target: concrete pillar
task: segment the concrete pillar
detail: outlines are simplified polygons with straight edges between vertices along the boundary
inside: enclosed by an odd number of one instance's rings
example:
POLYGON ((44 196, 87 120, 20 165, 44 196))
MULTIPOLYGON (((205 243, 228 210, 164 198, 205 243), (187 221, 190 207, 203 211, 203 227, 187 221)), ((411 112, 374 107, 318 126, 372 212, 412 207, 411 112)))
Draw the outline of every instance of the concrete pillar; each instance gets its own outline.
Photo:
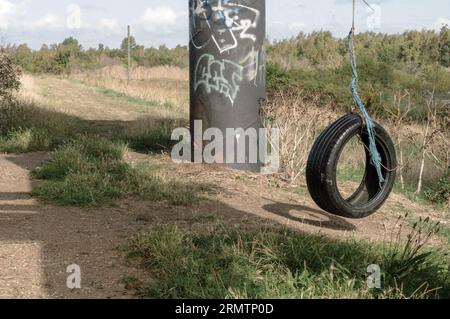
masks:
MULTIPOLYGON (((202 132, 210 128, 217 128, 223 132, 225 151, 221 154, 215 154, 226 164, 226 154, 232 154, 230 140, 235 139, 234 151, 235 155, 241 143, 246 143, 246 153, 242 163, 228 163, 229 166, 236 169, 258 171, 261 167, 259 159, 255 162, 249 152, 249 146, 253 148, 259 144, 259 139, 249 138, 237 131, 232 135, 227 134, 227 130, 254 128, 258 130, 262 127, 260 115, 262 105, 266 99, 265 58, 264 44, 266 33, 265 0, 189 0, 190 18, 190 107, 191 135, 194 136, 194 121, 202 120, 202 132)), ((193 146, 198 155, 208 142, 201 143, 197 142, 193 146)))

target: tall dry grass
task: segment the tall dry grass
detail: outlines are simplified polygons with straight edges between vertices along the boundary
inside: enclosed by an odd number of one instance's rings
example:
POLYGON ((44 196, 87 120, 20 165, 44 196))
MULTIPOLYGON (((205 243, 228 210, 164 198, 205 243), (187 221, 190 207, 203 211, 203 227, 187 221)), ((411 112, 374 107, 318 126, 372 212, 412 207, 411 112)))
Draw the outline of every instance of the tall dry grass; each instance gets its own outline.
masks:
MULTIPOLYGON (((132 68, 132 80, 166 80, 189 81, 189 76, 188 69, 185 69, 173 66, 169 66, 145 67, 140 66, 132 68)), ((127 68, 121 65, 113 65, 109 66, 87 72, 76 72, 71 75, 88 75, 99 78, 108 78, 124 80, 128 80, 128 75, 127 68)))
MULTIPOLYGON (((321 131, 341 115, 333 111, 332 105, 318 108, 320 95, 307 95, 301 91, 292 91, 287 93, 279 92, 270 97, 262 115, 266 128, 278 128, 280 133, 280 162, 283 173, 287 180, 294 182, 304 173, 310 149, 321 131)), ((140 67, 133 69, 133 78, 131 83, 127 83, 127 69, 122 66, 110 66, 101 69, 82 73, 73 73, 71 77, 95 86, 106 88, 148 101, 157 101, 161 103, 170 103, 176 106, 174 113, 175 118, 187 118, 188 112, 189 83, 188 70, 175 67, 160 67, 148 68, 140 67)), ((422 143, 426 125, 406 123, 408 122, 398 121, 391 117, 387 120, 380 120, 382 125, 386 127, 393 137, 399 152, 398 157, 403 159, 400 166, 403 179, 402 185, 407 184, 413 188, 418 181, 422 164, 422 143)), ((428 147, 434 149, 429 152, 424 164, 423 180, 424 184, 433 185, 444 173, 449 164, 448 137, 442 132, 437 132, 428 147)), ((339 167, 361 170, 366 160, 355 142, 341 156, 339 167)))
MULTIPOLYGON (((307 96, 301 91, 292 91, 288 93, 279 92, 270 98, 264 109, 263 118, 265 127, 269 129, 275 128, 279 129, 280 139, 280 164, 284 178, 292 183, 304 174, 310 150, 320 132, 332 122, 342 115, 333 111, 332 105, 324 107, 318 107, 319 96, 307 96)), ((377 119, 391 134, 396 144, 397 151, 402 152, 404 160, 401 166, 406 190, 415 189, 419 181, 422 163, 422 144, 426 125, 413 124, 391 120, 377 119)), ((423 183, 429 186, 434 185, 443 175, 449 165, 449 138, 444 136, 442 131, 437 131, 433 139, 429 138, 427 157, 424 162, 423 183)), ((346 180, 351 180, 359 178, 365 165, 365 157, 363 149, 356 138, 345 149, 341 156, 338 166, 338 176, 346 180)), ((349 184, 345 183, 345 188, 349 188, 349 184)))
POLYGON ((70 78, 95 86, 108 89, 150 102, 169 103, 172 105, 177 117, 182 116, 187 117, 189 106, 189 74, 187 69, 170 66, 162 66, 149 68, 141 67, 133 68, 132 73, 132 80, 128 84, 127 73, 127 68, 118 65, 105 67, 101 69, 84 72, 75 72, 70 75, 70 78))
POLYGON ((336 114, 330 111, 332 108, 317 108, 319 95, 307 97, 302 91, 292 91, 290 92, 278 92, 268 100, 266 105, 263 109, 263 118, 264 126, 268 129, 278 129, 280 142, 280 164, 286 179, 292 182, 296 181, 305 171, 308 157, 311 148, 319 133, 333 120, 337 118, 336 114))
POLYGON ((394 93, 394 105, 388 111, 390 115, 388 119, 383 124, 388 127, 396 144, 397 154, 399 161, 398 173, 401 188, 405 189, 408 184, 417 186, 416 193, 421 193, 423 184, 434 185, 450 168, 450 132, 445 117, 437 116, 439 108, 439 100, 435 98, 434 92, 428 92, 427 107, 428 112, 425 120, 420 124, 411 124, 407 119, 408 114, 412 112, 418 106, 414 106, 409 91, 405 90, 394 93))

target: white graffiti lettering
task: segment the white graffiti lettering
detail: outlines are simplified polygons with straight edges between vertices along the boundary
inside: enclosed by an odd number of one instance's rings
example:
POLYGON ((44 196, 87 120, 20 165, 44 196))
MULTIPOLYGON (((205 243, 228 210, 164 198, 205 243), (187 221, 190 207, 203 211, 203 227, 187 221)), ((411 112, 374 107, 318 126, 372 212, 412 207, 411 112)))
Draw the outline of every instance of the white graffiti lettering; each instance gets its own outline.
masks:
POLYGON ((194 90, 196 91, 198 88, 203 87, 209 95, 212 92, 217 92, 226 96, 230 101, 233 106, 234 102, 239 92, 240 86, 239 86, 243 79, 244 68, 240 65, 228 60, 216 60, 213 55, 208 54, 204 54, 199 60, 196 67, 195 74, 194 90))
POLYGON ((250 31, 257 28, 260 20, 260 11, 256 9, 226 0, 218 0, 214 1, 202 0, 191 0, 190 5, 190 19, 192 19, 191 40, 195 48, 200 49, 207 45, 212 39, 215 44, 221 53, 231 50, 237 47, 238 43, 236 35, 241 39, 248 39, 254 42, 257 40, 257 36, 250 31), (206 35, 205 32, 210 33, 206 35))
POLYGON ((260 55, 258 51, 253 47, 252 48, 250 52, 249 52, 247 56, 240 61, 240 63, 244 69, 244 73, 247 80, 250 81, 255 81, 255 85, 258 74, 260 66, 260 55))

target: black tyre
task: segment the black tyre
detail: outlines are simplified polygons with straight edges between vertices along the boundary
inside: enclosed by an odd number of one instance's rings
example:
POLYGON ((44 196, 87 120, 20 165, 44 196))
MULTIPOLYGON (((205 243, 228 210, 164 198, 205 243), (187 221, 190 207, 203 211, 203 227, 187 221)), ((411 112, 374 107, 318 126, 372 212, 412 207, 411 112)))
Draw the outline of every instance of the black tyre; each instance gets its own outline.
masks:
POLYGON ((307 183, 310 194, 319 207, 330 213, 349 218, 364 218, 376 212, 385 202, 389 196, 395 183, 397 162, 395 148, 390 135, 377 123, 375 129, 377 147, 382 159, 382 173, 386 181, 380 186, 377 170, 370 161, 368 133, 361 118, 355 114, 348 114, 337 121, 321 134, 312 149, 307 164, 307 183), (339 191, 336 177, 337 167, 340 156, 346 145, 352 138, 359 135, 366 148, 366 167, 362 183, 353 195, 345 200, 339 191))

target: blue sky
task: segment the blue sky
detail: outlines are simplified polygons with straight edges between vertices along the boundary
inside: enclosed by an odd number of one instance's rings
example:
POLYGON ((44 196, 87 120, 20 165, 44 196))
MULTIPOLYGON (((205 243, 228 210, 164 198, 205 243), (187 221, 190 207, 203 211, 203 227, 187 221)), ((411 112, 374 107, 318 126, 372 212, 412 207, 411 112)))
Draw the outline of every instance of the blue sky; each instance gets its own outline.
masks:
MULTIPOLYGON (((96 47, 99 42, 112 47, 118 47, 126 32, 126 25, 131 24, 138 42, 147 46, 157 46, 164 43, 171 47, 180 44, 187 44, 188 38, 188 0, 120 0, 35 0, 0 0, 0 45, 15 43, 27 43, 34 48, 38 48, 43 43, 56 43, 68 36, 74 36, 86 47, 96 47)), ((348 34, 351 22, 351 0, 267 0, 267 31, 270 39, 279 39, 293 36, 302 31, 307 33, 316 30, 329 30, 339 37, 348 34)), ((395 33, 413 29, 437 29, 444 24, 450 25, 450 0, 368 0, 372 5, 375 12, 367 8, 362 1, 358 0, 357 26, 359 31, 370 30, 391 33, 395 33)))

